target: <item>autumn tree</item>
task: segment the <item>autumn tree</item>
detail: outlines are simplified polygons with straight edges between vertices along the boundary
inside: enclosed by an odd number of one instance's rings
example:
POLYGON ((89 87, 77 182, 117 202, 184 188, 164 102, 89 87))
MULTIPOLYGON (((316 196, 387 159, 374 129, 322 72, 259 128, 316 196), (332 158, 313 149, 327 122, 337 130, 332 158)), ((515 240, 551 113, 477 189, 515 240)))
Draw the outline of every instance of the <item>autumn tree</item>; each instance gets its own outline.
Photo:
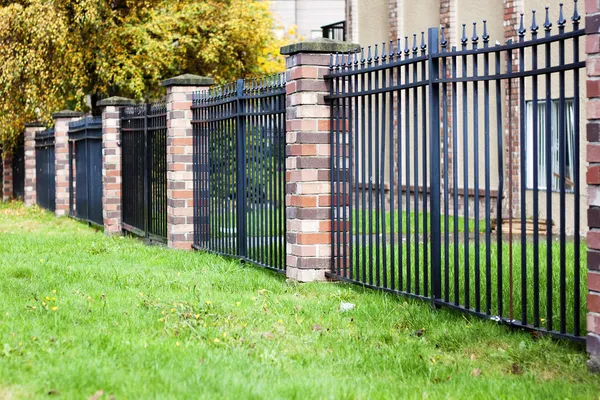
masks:
POLYGON ((273 21, 266 1, 252 0, 23 0, 19 1, 0 1, 0 139, 5 147, 10 147, 27 121, 36 120, 49 123, 52 113, 65 107, 86 111, 86 94, 95 98, 117 95, 139 99, 156 99, 162 92, 159 83, 164 79, 184 72, 212 76, 219 82, 277 72, 283 70, 283 62, 279 54, 280 42, 273 37, 273 21))

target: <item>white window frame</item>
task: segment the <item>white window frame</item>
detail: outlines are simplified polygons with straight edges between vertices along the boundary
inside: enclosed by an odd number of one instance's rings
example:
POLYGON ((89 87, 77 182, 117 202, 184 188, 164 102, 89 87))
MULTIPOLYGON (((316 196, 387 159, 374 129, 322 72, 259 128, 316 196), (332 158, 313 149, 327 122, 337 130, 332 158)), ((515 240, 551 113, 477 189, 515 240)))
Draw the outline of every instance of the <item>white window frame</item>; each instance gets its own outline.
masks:
MULTIPOLYGON (((538 190, 546 190, 546 143, 545 127, 546 118, 545 114, 546 104, 545 100, 538 100, 538 190)), ((560 187, 559 166, 559 139, 558 134, 560 99, 551 99, 552 147, 552 170, 554 171, 552 177, 552 192, 558 192, 560 187)), ((574 174, 574 139, 575 123, 579 122, 574 120, 574 105, 573 98, 567 98, 565 101, 565 118, 567 141, 566 139, 567 153, 567 164, 565 168, 567 178, 572 182, 574 174)), ((532 152, 533 146, 533 101, 529 100, 526 104, 526 185, 528 190, 533 190, 533 156, 532 152)), ((567 183, 565 187, 567 192, 573 192, 573 188, 567 183)))

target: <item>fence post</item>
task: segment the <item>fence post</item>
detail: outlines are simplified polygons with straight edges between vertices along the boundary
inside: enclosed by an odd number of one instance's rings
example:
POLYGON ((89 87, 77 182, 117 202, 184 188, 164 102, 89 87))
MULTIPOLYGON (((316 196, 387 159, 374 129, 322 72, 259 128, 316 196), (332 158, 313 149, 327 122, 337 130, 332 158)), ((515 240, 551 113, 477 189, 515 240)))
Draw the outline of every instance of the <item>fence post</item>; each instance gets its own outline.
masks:
POLYGON ((30 206, 35 205, 37 201, 36 190, 36 164, 35 141, 35 133, 44 129, 44 125, 37 122, 25 123, 24 136, 25 179, 24 186, 24 202, 26 206, 30 206))
POLYGON ((13 197, 13 182, 12 159, 12 151, 8 152, 3 148, 2 155, 2 178, 3 182, 2 189, 2 201, 10 201, 13 197))
POLYGON ((192 96, 194 92, 207 90, 214 82, 213 78, 187 74, 164 80, 161 85, 166 88, 167 124, 167 238, 169 247, 188 250, 192 249, 194 231, 193 168, 193 145, 192 112, 192 96))
POLYGON ((236 229, 238 249, 238 255, 242 257, 247 257, 246 224, 246 184, 247 180, 246 169, 246 118, 245 113, 246 101, 242 97, 244 93, 245 81, 241 79, 236 81, 236 96, 237 107, 236 122, 236 164, 237 188, 236 211, 237 231, 236 229))
POLYGON ((588 286, 589 290, 587 298, 588 311, 587 318, 587 350, 590 355, 588 366, 591 371, 600 372, 600 229, 596 229, 600 226, 600 179, 598 179, 600 167, 600 95, 598 89, 600 85, 600 2, 597 0, 585 1, 586 19, 585 23, 586 37, 586 48, 587 58, 586 62, 587 80, 586 84, 588 100, 586 105, 587 127, 587 160, 589 164, 587 173, 588 211, 588 219, 589 231, 587 236, 588 252, 588 286))
POLYGON ((122 194, 121 151, 120 142, 121 138, 120 129, 120 108, 136 104, 133 100, 121 97, 111 97, 98 101, 97 106, 102 108, 102 197, 104 229, 106 235, 117 234, 121 234, 122 212, 122 194))
POLYGON ((70 172, 69 167, 68 132, 68 123, 82 117, 83 113, 69 110, 64 110, 53 114, 52 116, 55 122, 55 179, 56 189, 55 206, 56 204, 55 213, 58 216, 64 216, 69 214, 69 176, 70 172))
POLYGON ((303 281, 325 280, 332 264, 331 210, 332 198, 331 186, 330 125, 331 108, 325 101, 325 97, 329 92, 329 86, 324 79, 329 70, 330 53, 339 53, 355 52, 360 48, 357 44, 321 38, 281 47, 281 54, 286 55, 286 72, 287 76, 286 93, 286 233, 286 273, 288 278, 303 281))
POLYGON ((430 218, 431 270, 431 294, 432 300, 441 299, 442 295, 441 284, 441 243, 440 210, 441 209, 440 198, 440 190, 441 184, 440 171, 440 85, 438 80, 439 76, 439 59, 436 58, 439 48, 439 33, 438 28, 429 28, 428 33, 428 42, 429 55, 428 59, 429 71, 429 106, 430 110, 429 114, 430 132, 430 161, 430 211, 430 218))

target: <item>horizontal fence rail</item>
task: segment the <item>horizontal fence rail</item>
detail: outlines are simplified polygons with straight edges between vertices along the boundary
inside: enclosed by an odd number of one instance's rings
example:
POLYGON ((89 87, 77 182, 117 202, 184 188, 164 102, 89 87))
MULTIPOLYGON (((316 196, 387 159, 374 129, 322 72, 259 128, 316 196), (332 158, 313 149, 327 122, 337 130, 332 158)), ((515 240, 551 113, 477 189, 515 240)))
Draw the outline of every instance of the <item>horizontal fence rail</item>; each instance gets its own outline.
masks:
POLYGON ((102 182, 102 117, 86 117, 69 123, 68 137, 69 153, 69 198, 70 216, 97 225, 103 225, 102 182))
POLYGON ((167 155, 167 120, 166 105, 162 103, 125 107, 121 111, 121 138, 122 154, 123 188, 122 208, 123 212, 123 229, 131 233, 150 239, 166 243, 167 237, 167 155))
POLYGON ((37 204, 41 207, 53 212, 55 211, 56 184, 55 181, 56 176, 55 171, 55 143, 54 128, 50 128, 36 133, 35 137, 36 177, 36 194, 37 204))
POLYGON ((240 79, 235 83, 212 89, 208 92, 195 94, 193 99, 194 165, 194 248, 236 257, 279 271, 285 270, 285 77, 283 74, 249 82, 240 79))
POLYGON ((471 39, 464 24, 460 48, 452 47, 436 27, 413 38, 367 49, 358 54, 333 54, 329 75, 332 116, 332 275, 336 278, 423 299, 514 326, 545 332, 560 338, 584 341, 586 304, 580 293, 586 289, 586 246, 581 242, 580 85, 580 69, 586 67, 580 43, 584 34, 576 7, 569 31, 561 6, 557 29, 553 33, 547 12, 542 34, 534 15, 527 39, 523 15, 517 41, 492 46, 485 22, 481 39, 474 24, 471 39))

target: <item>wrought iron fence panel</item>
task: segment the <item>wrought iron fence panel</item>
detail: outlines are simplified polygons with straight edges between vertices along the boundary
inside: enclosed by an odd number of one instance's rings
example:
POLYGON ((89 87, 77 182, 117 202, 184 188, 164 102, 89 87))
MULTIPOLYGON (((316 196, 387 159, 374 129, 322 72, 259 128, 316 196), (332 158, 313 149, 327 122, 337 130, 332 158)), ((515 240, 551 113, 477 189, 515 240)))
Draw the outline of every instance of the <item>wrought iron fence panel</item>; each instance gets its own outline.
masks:
POLYGON ((68 134, 69 138, 69 173, 70 215, 75 218, 99 225, 103 225, 102 182, 102 122, 101 117, 86 117, 76 121, 70 122, 68 134))
POLYGON ((55 211, 55 195, 56 191, 55 176, 55 148, 54 127, 40 132, 36 133, 35 139, 36 157, 36 194, 37 204, 41 207, 53 212, 55 211))
POLYGON ((21 135, 17 144, 13 151, 12 158, 13 189, 13 198, 20 200, 24 200, 25 166, 24 141, 24 137, 21 135))
POLYGON ((542 34, 533 14, 528 39, 523 15, 517 41, 492 45, 484 22, 480 39, 476 23, 469 38, 464 24, 459 48, 450 47, 443 30, 429 29, 426 42, 424 33, 352 54, 331 55, 330 80, 332 177, 332 277, 423 299, 516 327, 544 332, 556 337, 584 341, 586 300, 580 295, 586 289, 585 248, 581 241, 580 75, 585 63, 580 42, 584 36, 576 6, 569 29, 561 7, 556 31, 552 31, 547 8, 542 34))
POLYGON ((279 271, 285 271, 285 82, 283 74, 250 82, 239 80, 235 83, 212 89, 207 93, 195 94, 193 103, 194 149, 194 247, 247 260, 259 265, 279 271))
POLYGON ((123 108, 121 112, 121 137, 123 180, 123 198, 122 202, 123 218, 123 229, 134 234, 157 241, 166 241, 167 235, 166 223, 167 219, 166 181, 167 177, 166 158, 166 139, 167 135, 166 118, 166 106, 162 103, 131 106, 123 108))

